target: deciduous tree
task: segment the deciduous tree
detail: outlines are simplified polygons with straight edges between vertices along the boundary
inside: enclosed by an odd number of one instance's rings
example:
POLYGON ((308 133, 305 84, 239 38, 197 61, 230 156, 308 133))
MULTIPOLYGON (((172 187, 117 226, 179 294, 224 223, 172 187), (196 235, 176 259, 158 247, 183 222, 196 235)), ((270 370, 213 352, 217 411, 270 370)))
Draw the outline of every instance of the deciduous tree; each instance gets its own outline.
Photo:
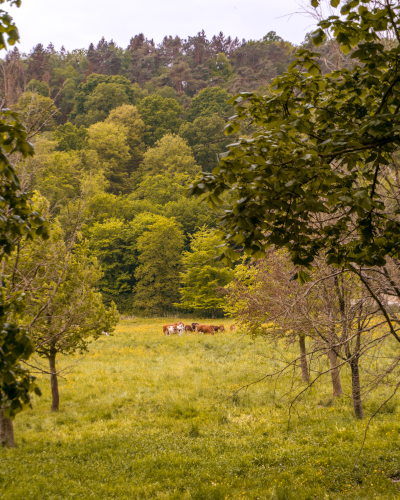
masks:
POLYGON ((183 115, 183 109, 175 99, 167 98, 162 98, 160 95, 154 94, 152 96, 146 97, 139 103, 138 108, 140 114, 144 122, 148 128, 146 132, 144 141, 148 146, 152 146, 165 135, 177 133, 182 122, 180 116, 183 115))
POLYGON ((158 141, 152 148, 148 149, 144 156, 142 169, 144 173, 152 175, 163 174, 167 174, 171 175, 187 173, 192 178, 200 171, 200 167, 196 163, 191 149, 188 145, 186 141, 177 135, 167 134, 158 141))
POLYGON ((140 236, 137 242, 139 265, 135 272, 137 282, 135 290, 134 306, 140 310, 159 314, 171 310, 179 297, 179 273, 181 269, 181 253, 184 243, 184 236, 180 227, 174 220, 159 216, 154 224, 140 236))
POLYGON ((228 284, 233 279, 233 272, 222 263, 215 260, 219 253, 218 246, 220 242, 220 237, 211 231, 207 227, 203 227, 191 236, 190 251, 184 253, 182 259, 184 270, 181 274, 181 278, 182 286, 180 290, 182 299, 179 306, 189 310, 202 311, 207 311, 214 319, 216 310, 222 310, 226 299, 220 289, 228 284))

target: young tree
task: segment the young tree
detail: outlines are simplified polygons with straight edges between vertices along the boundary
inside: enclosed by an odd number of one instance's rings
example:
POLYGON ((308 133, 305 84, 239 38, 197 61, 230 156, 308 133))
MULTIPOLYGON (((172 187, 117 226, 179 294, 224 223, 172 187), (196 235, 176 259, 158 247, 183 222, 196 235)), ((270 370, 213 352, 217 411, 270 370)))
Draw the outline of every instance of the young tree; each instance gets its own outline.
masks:
POLYGON ((45 97, 38 93, 28 91, 21 95, 17 103, 13 106, 13 110, 19 113, 21 120, 25 126, 29 134, 40 126, 40 130, 52 130, 55 126, 55 122, 53 118, 57 113, 58 111, 53 101, 50 97, 45 97))
POLYGON ((137 242, 139 265, 135 272, 135 276, 138 281, 135 288, 134 306, 142 310, 159 314, 171 309, 179 297, 179 274, 182 268, 181 259, 181 253, 184 243, 184 236, 180 227, 174 220, 159 216, 154 224, 140 236, 137 242))
POLYGON ((228 284, 233 279, 233 271, 225 266, 222 262, 217 262, 215 259, 219 253, 218 245, 220 244, 220 240, 219 236, 212 232, 205 226, 191 236, 190 251, 183 253, 182 260, 184 270, 181 274, 181 278, 182 286, 180 290, 181 296, 181 303, 176 305, 183 308, 206 311, 210 312, 214 320, 216 310, 223 309, 225 302, 225 298, 220 289, 228 284))
MULTIPOLYGON (((114 303, 107 311, 102 302, 101 295, 97 290, 97 285, 103 274, 95 257, 90 256, 87 242, 74 243, 74 238, 67 238, 59 223, 56 221, 51 224, 50 239, 44 244, 29 244, 18 247, 17 256, 11 263, 10 272, 13 276, 9 285, 11 294, 20 291, 26 292, 27 308, 21 320, 22 324, 29 325, 29 331, 39 355, 48 359, 50 373, 53 411, 59 411, 59 395, 56 365, 56 356, 60 353, 67 355, 87 351, 89 343, 98 338, 102 331, 112 332, 119 319, 114 303), (29 289, 25 286, 30 283, 29 289)), ((38 203, 44 203, 43 199, 38 203)))

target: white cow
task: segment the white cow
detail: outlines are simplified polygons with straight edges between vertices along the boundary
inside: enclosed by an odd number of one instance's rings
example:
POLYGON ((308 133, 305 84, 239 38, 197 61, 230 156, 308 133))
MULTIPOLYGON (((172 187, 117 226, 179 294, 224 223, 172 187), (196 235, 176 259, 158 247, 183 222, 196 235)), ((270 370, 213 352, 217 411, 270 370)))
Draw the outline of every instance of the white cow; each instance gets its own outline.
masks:
POLYGON ((166 334, 170 335, 176 333, 177 333, 177 329, 173 326, 172 325, 167 327, 167 331, 168 333, 166 334))

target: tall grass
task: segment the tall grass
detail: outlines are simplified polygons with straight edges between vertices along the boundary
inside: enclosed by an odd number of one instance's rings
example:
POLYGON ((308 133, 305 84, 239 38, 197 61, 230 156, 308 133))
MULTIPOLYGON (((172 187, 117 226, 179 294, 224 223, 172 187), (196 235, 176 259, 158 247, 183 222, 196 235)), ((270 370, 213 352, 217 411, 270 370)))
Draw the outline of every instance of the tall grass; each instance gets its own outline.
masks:
MULTIPOLYGON (((88 355, 78 360, 60 358, 61 369, 76 363, 60 382, 61 410, 58 414, 51 414, 49 382, 45 376, 39 378, 44 395, 35 400, 33 409, 18 416, 15 422, 17 449, 0 451, 0 496, 1 500, 130 499, 191 499, 195 500, 240 499, 394 499, 400 496, 396 483, 390 479, 400 477, 400 429, 398 399, 394 399, 374 420, 358 465, 353 467, 367 421, 355 421, 349 397, 332 402, 329 375, 303 395, 288 427, 287 391, 291 384, 301 384, 301 371, 292 373, 276 385, 266 380, 232 396, 236 390, 279 365, 274 348, 261 340, 253 341, 238 334, 161 336, 161 326, 166 320, 122 320, 113 337, 103 337, 93 345, 88 355)), ((366 401, 366 413, 371 414, 385 395, 384 391, 366 401)), ((292 357, 297 350, 278 345, 279 356, 292 357)), ((342 373, 346 394, 351 393, 345 369, 342 373)))

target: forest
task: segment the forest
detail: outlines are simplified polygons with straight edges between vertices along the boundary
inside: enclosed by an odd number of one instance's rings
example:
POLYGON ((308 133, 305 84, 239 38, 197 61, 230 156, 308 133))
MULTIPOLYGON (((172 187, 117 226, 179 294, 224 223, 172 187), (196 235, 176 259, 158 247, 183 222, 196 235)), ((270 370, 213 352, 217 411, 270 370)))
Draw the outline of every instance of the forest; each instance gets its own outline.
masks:
MULTIPOLYGON (((8 13, 0 14, 0 92, 3 100, 0 121, 0 462, 0 486, 7 485, 7 497, 40 498, 46 473, 55 479, 42 498, 158 498, 174 500, 270 499, 277 500, 398 498, 400 477, 399 415, 400 361, 400 7, 392 0, 311 0, 309 10, 317 24, 298 47, 271 31, 259 40, 240 40, 220 33, 208 39, 204 30, 186 39, 167 35, 159 45, 142 34, 134 35, 125 49, 105 40, 71 52, 38 43, 27 55, 17 51, 18 31, 8 13), (28 468, 35 475, 30 487, 18 481, 28 468), (41 456, 49 445, 51 460, 41 456)), ((0 0, 11 7, 20 7, 21 0, 0 0)))
POLYGON ((103 274, 99 286, 106 306, 114 301, 121 314, 166 314, 183 308, 188 311, 198 310, 203 314, 223 314, 217 289, 229 283, 229 273, 216 263, 203 267, 201 275, 191 276, 197 286, 197 296, 183 302, 179 289, 182 283, 181 274, 193 259, 206 261, 218 255, 212 246, 216 239, 208 231, 215 226, 215 216, 207 206, 185 196, 187 187, 201 171, 210 171, 218 165, 218 156, 232 140, 224 135, 225 123, 234 110, 227 102, 238 90, 268 91, 271 80, 285 70, 293 59, 296 47, 270 32, 260 41, 240 41, 220 34, 208 39, 203 31, 186 40, 166 35, 159 46, 141 34, 134 36, 126 50, 102 39, 95 45, 67 52, 63 47, 58 53, 51 44, 46 49, 40 43, 27 54, 20 54, 17 47, 9 51, 1 62, 0 89, 6 106, 18 112, 36 151, 35 157, 19 162, 18 170, 23 186, 46 200, 48 217, 57 219, 63 231, 72 222, 70 208, 81 202, 78 225, 82 239, 88 242, 88 252, 99 261, 103 274), (170 241, 170 251, 160 257, 165 241, 170 241), (156 266, 150 264, 157 254, 161 259, 156 266), (202 255, 192 256, 202 246, 202 255))
MULTIPOLYGON (((102 39, 95 45, 67 52, 63 47, 58 53, 51 44, 46 49, 40 43, 27 54, 20 54, 17 47, 9 51, 0 63, 0 89, 4 105, 18 112, 36 151, 35 157, 18 163, 18 171, 24 187, 46 199, 48 215, 66 227, 65 212, 79 200, 85 207, 79 216, 79 232, 88 243, 89 253, 99 260, 103 274, 99 286, 106 306, 113 300, 122 314, 166 314, 174 312, 179 307, 189 312, 195 310, 207 315, 222 314, 222 301, 217 289, 228 284, 230 274, 214 264, 195 277, 198 291, 195 301, 192 291, 191 302, 182 300, 180 274, 190 265, 188 259, 208 261, 219 253, 213 250, 213 235, 202 257, 184 254, 207 239, 207 231, 215 227, 215 215, 207 206, 185 196, 187 187, 201 171, 210 172, 218 165, 218 157, 235 138, 224 135, 225 124, 234 111, 228 100, 239 91, 255 91, 261 95, 267 92, 273 79, 287 70, 298 47, 283 40, 273 31, 257 41, 242 41, 220 33, 209 40, 203 31, 185 40, 167 35, 158 46, 141 34, 133 36, 126 50, 102 39), (163 242, 170 239, 173 249, 155 269, 147 265, 159 252, 156 242, 163 242), (149 245, 154 250, 140 251, 149 245), (141 239, 144 232, 148 241, 141 239)), ((321 60, 325 71, 335 63, 337 51, 332 44, 326 43, 321 60)), ((349 58, 343 57, 343 65, 349 65, 349 58)), ((307 35, 304 47, 312 42, 307 35)))

